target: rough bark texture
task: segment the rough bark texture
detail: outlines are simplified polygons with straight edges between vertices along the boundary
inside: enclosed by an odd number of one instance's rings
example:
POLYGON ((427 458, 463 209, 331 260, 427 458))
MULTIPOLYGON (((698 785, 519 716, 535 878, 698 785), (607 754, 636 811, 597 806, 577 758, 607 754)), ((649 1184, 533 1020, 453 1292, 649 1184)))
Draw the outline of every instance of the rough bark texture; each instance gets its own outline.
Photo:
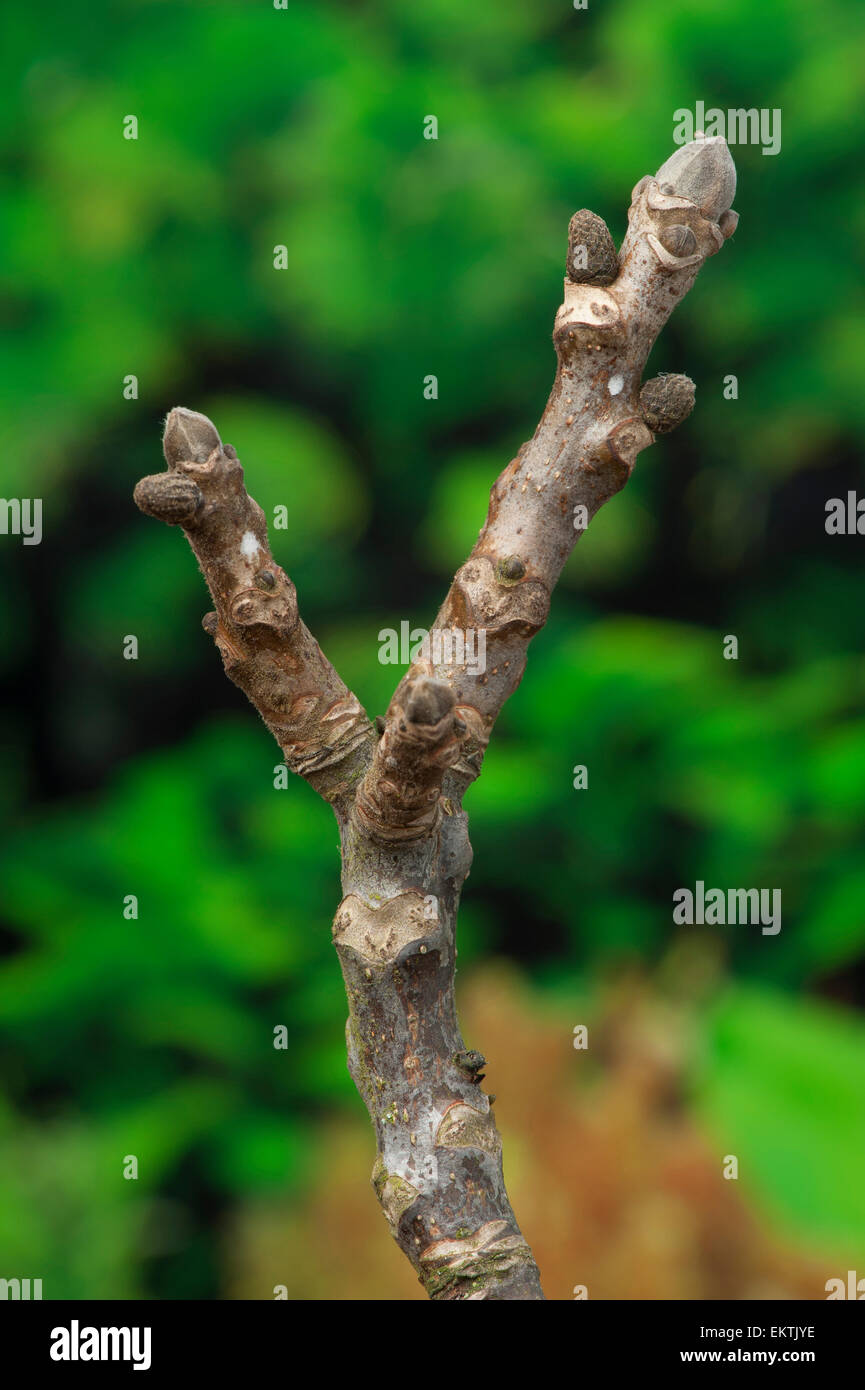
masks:
POLYGON ((604 224, 584 209, 570 222, 564 297, 552 333, 559 367, 539 428, 492 486, 488 517, 472 553, 458 572, 435 623, 444 640, 414 664, 397 687, 382 730, 376 730, 300 619, 294 586, 270 554, 263 511, 246 493, 238 457, 205 416, 178 407, 168 416, 163 447, 169 471, 140 481, 134 497, 142 511, 185 529, 216 606, 202 623, 217 643, 228 675, 244 690, 276 738, 288 764, 332 804, 341 830, 343 895, 332 929, 348 998, 347 1046, 350 1071, 375 1126, 377 1149, 372 1182, 392 1232, 432 1299, 542 1299, 537 1268, 504 1190, 500 1139, 482 1083, 482 1056, 466 1052, 457 1021, 454 990, 455 930, 461 888, 472 863, 463 793, 478 775, 495 718, 523 676, 529 641, 546 622, 553 586, 585 523, 626 483, 639 452, 686 416, 693 405, 693 384, 680 375, 640 382, 649 351, 672 310, 692 285, 701 266, 735 229, 735 170, 724 140, 697 138, 633 189, 628 231, 618 256, 604 224), (485 634, 486 669, 469 664, 457 635, 485 634))

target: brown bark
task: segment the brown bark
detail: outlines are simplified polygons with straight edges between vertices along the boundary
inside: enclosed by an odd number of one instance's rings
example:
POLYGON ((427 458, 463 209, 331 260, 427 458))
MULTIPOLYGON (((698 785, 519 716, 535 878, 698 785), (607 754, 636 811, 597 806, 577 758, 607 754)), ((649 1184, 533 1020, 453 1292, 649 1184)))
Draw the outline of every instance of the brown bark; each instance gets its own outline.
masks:
POLYGON ((684 377, 661 377, 642 385, 642 371, 655 338, 705 262, 735 229, 735 170, 724 140, 698 140, 676 151, 654 177, 645 176, 633 191, 627 235, 618 256, 603 222, 584 209, 571 220, 564 298, 553 327, 559 369, 539 427, 492 487, 488 517, 470 557, 457 573, 435 624, 444 641, 417 661, 398 685, 382 731, 375 729, 299 617, 294 586, 270 554, 263 512, 246 492, 236 454, 204 416, 178 407, 168 416, 164 444, 169 471, 139 482, 134 498, 142 511, 184 528, 210 589, 216 611, 204 617, 230 677, 245 691, 273 733, 289 765, 333 805, 341 832, 343 896, 332 929, 348 998, 347 1046, 350 1070, 376 1128, 377 1152, 372 1181, 392 1232, 433 1299, 542 1299, 538 1271, 509 1204, 502 1175, 501 1143, 482 1083, 482 1057, 466 1052, 457 1021, 454 988, 455 930, 460 893, 472 860, 462 794, 478 774, 495 719, 523 675, 529 642, 546 622, 553 587, 574 544, 595 512, 628 480, 639 452, 686 416, 693 404, 693 384, 684 377), (485 668, 469 662, 459 636, 485 639, 485 668))

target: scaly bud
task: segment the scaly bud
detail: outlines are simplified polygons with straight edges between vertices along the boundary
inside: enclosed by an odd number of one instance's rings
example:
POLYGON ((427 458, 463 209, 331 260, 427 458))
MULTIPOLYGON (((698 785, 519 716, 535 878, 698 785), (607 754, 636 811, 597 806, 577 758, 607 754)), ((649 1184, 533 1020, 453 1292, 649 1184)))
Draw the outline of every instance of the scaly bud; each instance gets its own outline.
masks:
POLYGON ((640 395, 640 406, 645 423, 654 434, 668 433, 686 419, 693 409, 695 401, 695 383, 684 374, 662 374, 643 384, 640 395))
POLYGON ((618 272, 618 257, 612 237, 603 219, 587 209, 581 209, 572 216, 569 227, 567 274, 571 282, 600 286, 611 284, 616 279, 618 272))
POLYGON ((721 136, 709 138, 702 136, 676 150, 658 170, 656 177, 661 192, 687 198, 699 208, 705 218, 717 222, 723 213, 730 209, 736 189, 736 170, 725 139, 721 136))
POLYGON ((205 463, 211 454, 221 443, 220 436, 211 421, 205 415, 180 407, 173 408, 167 417, 163 439, 163 452, 170 469, 185 461, 205 463))
POLYGON ((663 229, 659 234, 659 240, 666 250, 676 257, 686 257, 694 254, 698 248, 696 238, 691 228, 681 224, 673 224, 663 229))
POLYGON ((443 682, 425 678, 421 678, 411 685, 404 707, 405 718, 413 724, 432 725, 438 723, 455 705, 455 696, 450 687, 443 682))
POLYGON ((141 511, 171 525, 185 524, 192 520, 203 500, 203 496, 196 482, 190 477, 180 474, 166 472, 141 478, 134 490, 134 501, 141 511))

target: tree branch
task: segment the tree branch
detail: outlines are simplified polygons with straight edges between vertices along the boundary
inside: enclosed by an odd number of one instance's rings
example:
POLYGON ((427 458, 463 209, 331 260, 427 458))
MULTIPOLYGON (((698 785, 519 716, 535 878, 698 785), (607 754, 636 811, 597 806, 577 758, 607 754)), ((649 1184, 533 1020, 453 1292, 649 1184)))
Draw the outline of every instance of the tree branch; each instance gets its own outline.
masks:
POLYGON ((167 417, 163 445, 169 471, 141 479, 133 495, 140 510, 167 523, 182 526, 195 553, 217 610, 204 616, 203 627, 214 638, 228 675, 247 695, 278 742, 288 766, 304 778, 328 801, 337 801, 350 791, 369 759, 375 733, 362 707, 340 678, 300 618, 294 584, 271 556, 264 513, 243 487, 243 471, 233 447, 223 444, 212 422, 199 413, 177 407, 167 417))
POLYGON ((445 770, 458 760, 459 752, 458 736, 465 732, 465 726, 454 714, 454 694, 446 684, 422 678, 400 686, 400 698, 392 701, 372 764, 357 792, 354 813, 362 834, 379 841, 404 844, 428 838, 437 827, 441 816, 440 794, 445 770))
POLYGON ((299 619, 293 585, 269 554, 263 513, 244 491, 240 464, 205 417, 178 408, 169 415, 164 443, 170 472, 142 480, 134 495, 142 510, 185 528, 217 607, 204 621, 221 650, 228 673, 247 693, 277 738, 289 764, 333 803, 342 836, 343 899, 332 927, 348 998, 348 1065, 375 1127, 377 1151, 372 1181, 394 1236, 433 1299, 541 1300, 538 1271, 509 1204, 502 1175, 501 1144, 488 1098, 481 1089, 483 1057, 466 1050, 457 1022, 454 987, 456 915, 472 859, 461 795, 478 773, 495 718, 523 675, 529 642, 546 621, 552 589, 573 546, 599 508, 626 483, 641 449, 685 418, 694 404, 693 382, 680 375, 640 382, 654 340, 704 263, 735 229, 735 170, 724 140, 698 140, 676 151, 654 177, 645 176, 633 191, 628 231, 619 256, 603 221, 584 209, 571 218, 564 300, 554 323, 557 375, 539 428, 493 485, 485 527, 444 601, 428 649, 397 686, 380 738, 299 619), (466 651, 479 654, 484 636, 485 668, 471 667, 466 651))
POLYGON ((735 189, 735 169, 724 139, 699 139, 679 149, 653 177, 643 177, 633 191, 628 231, 616 263, 610 264, 611 239, 600 219, 585 211, 575 215, 569 230, 568 275, 552 335, 559 365, 546 409, 535 433, 493 485, 486 522, 468 560, 458 572, 436 620, 435 629, 485 635, 486 671, 475 672, 452 656, 459 643, 442 643, 443 659, 420 658, 406 675, 406 683, 425 675, 448 683, 470 734, 446 791, 457 799, 477 775, 495 718, 522 678, 530 640, 546 622, 552 590, 573 547, 594 515, 629 479, 639 452, 686 417, 693 403, 693 384, 684 377, 657 378, 641 388, 641 375, 653 343, 673 309, 691 287, 702 265, 735 229, 738 218, 729 208, 735 189), (585 268, 574 267, 575 242, 585 248, 585 268))

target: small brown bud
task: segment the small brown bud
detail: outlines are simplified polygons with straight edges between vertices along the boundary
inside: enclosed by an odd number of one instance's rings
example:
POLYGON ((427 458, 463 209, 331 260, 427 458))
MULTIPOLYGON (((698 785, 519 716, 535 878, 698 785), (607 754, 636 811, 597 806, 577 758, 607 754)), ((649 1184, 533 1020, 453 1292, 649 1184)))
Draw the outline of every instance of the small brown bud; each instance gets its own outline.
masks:
POLYGON ((404 709, 406 718, 414 724, 431 725, 438 723, 454 706, 455 698, 452 689, 443 682, 425 678, 421 678, 413 683, 409 690, 404 709))
POLYGON ((600 286, 611 284, 618 276, 618 257, 612 237, 603 219, 589 210, 583 209, 576 212, 569 221, 567 275, 572 282, 600 286))
POLYGON ((521 579, 525 574, 525 564, 518 555, 512 554, 500 560, 497 567, 498 577, 501 581, 512 583, 521 579))
POLYGON ((134 501, 141 511, 171 525, 185 524, 191 521, 203 501, 203 496, 196 482, 188 476, 166 472, 145 477, 134 488, 134 501))
POLYGON ((681 423, 692 412, 695 401, 695 386, 693 381, 683 374, 664 374, 652 379, 643 385, 640 395, 640 404, 645 424, 656 434, 667 433, 681 423))
POLYGON ((215 427, 206 416, 182 407, 173 408, 167 417, 163 439, 164 456, 170 468, 186 461, 205 463, 213 451, 220 446, 221 440, 215 427))
POLYGON ((271 592, 276 588, 276 579, 272 572, 266 569, 262 569, 254 576, 253 583, 259 590, 271 592))
POLYGON ((209 635, 214 636, 218 627, 218 618, 216 612, 208 612, 202 619, 202 629, 209 635))
POLYGON ((729 209, 721 215, 718 225, 723 235, 726 239, 732 236, 736 230, 739 219, 739 215, 734 209, 729 209))
POLYGON ((481 1072, 486 1063, 486 1057, 476 1049, 457 1051, 453 1059, 457 1067, 473 1075, 481 1072))
POLYGON ((697 248, 696 238, 691 228, 682 224, 674 224, 663 229, 659 236, 659 240, 666 250, 676 257, 686 257, 694 254, 697 248))

